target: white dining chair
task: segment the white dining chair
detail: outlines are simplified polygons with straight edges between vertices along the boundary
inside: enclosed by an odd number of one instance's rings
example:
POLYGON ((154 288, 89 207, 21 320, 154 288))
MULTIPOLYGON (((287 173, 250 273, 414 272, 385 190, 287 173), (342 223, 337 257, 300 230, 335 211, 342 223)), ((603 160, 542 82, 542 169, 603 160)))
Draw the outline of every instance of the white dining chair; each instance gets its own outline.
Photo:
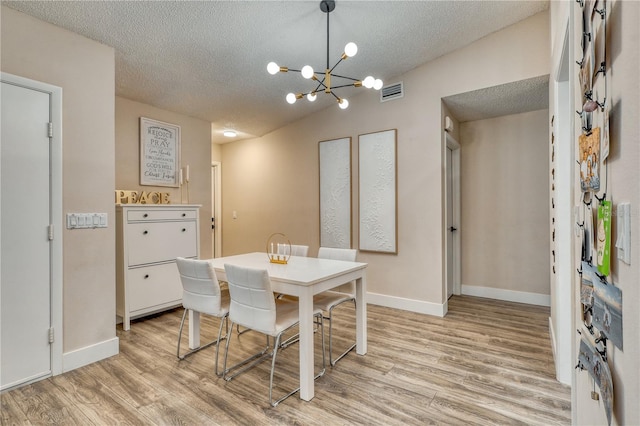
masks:
MULTIPOLYGON (((258 364, 269 356, 272 358, 269 388, 269 403, 273 408, 285 399, 299 391, 299 387, 289 392, 277 400, 273 401, 273 379, 277 355, 283 333, 299 324, 298 303, 276 301, 272 292, 270 279, 267 270, 249 268, 228 264, 224 264, 231 300, 229 314, 230 325, 239 324, 246 328, 265 334, 268 342, 269 337, 275 338, 275 343, 270 353, 262 352, 254 355, 227 369, 227 361, 231 337, 227 339, 223 364, 223 378, 228 381, 258 364), (241 366, 245 367, 229 375, 231 371, 241 366), (255 361, 249 364, 251 360, 255 361)), ((323 332, 322 341, 323 364, 322 370, 315 378, 321 377, 325 373, 324 338, 323 332)), ((314 310, 314 317, 318 317, 321 323, 322 311, 314 310)))
POLYGON ((221 289, 214 270, 209 261, 177 257, 176 262, 183 288, 182 304, 184 309, 178 336, 177 351, 177 357, 181 360, 194 353, 212 345, 216 344, 215 365, 215 375, 222 375, 218 371, 219 342, 228 336, 228 324, 224 338, 222 334, 223 326, 227 321, 230 301, 228 291, 221 289), (220 319, 220 324, 217 339, 181 355, 180 346, 185 319, 188 311, 214 316, 220 319))
MULTIPOLYGON (((323 315, 323 318, 329 321, 329 360, 332 367, 349 352, 354 349, 356 345, 355 341, 343 352, 335 359, 333 357, 333 325, 332 321, 333 315, 333 310, 337 307, 346 302, 353 302, 354 308, 356 307, 355 292, 355 284, 353 281, 340 287, 340 291, 331 290, 320 293, 314 296, 314 309, 320 309, 329 315, 323 315)), ((356 249, 348 249, 320 247, 317 258, 350 261, 356 261, 356 249)))
POLYGON ((278 254, 285 255, 289 255, 289 250, 291 256, 295 256, 308 257, 308 252, 309 246, 305 245, 291 245, 280 243, 278 243, 277 248, 278 254), (290 246, 290 251, 289 249, 290 246))

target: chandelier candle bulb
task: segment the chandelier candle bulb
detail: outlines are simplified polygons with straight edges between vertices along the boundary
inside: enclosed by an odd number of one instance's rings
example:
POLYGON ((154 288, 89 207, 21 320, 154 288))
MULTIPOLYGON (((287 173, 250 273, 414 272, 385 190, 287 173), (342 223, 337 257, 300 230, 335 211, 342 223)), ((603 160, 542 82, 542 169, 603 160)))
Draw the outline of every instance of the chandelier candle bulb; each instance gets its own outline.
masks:
POLYGON ((270 62, 267 66, 267 70, 269 73, 269 74, 273 75, 277 74, 280 70, 280 67, 274 62, 270 62))
POLYGON ((303 67, 301 71, 302 76, 306 79, 309 79, 313 77, 314 75, 314 71, 312 67, 308 65, 307 65, 303 67))
POLYGON ((182 185, 183 185, 183 173, 182 169, 180 169, 179 174, 179 184, 182 185))
POLYGON ((358 50, 357 45, 353 42, 349 42, 345 47, 344 54, 347 57, 352 57, 356 55, 358 50))
POLYGON ((190 169, 188 164, 186 167, 185 177, 185 181, 188 183, 190 180, 190 169))

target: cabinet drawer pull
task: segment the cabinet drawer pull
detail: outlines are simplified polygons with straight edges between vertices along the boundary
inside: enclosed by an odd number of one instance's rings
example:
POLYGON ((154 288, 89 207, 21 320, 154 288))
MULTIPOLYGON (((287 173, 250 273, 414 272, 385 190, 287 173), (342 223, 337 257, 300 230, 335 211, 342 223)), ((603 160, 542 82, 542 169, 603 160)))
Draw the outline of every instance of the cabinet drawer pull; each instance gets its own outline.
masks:
POLYGON ((142 215, 144 216, 142 217, 147 218, 148 216, 148 214, 146 213, 142 215))
POLYGON ((186 217, 186 213, 182 213, 182 217, 186 217))
POLYGON ((144 279, 148 279, 149 278, 149 274, 145 274, 144 279))
POLYGON ((182 232, 186 232, 186 228, 182 228, 182 232))
POLYGON ((146 229, 144 232, 143 230, 143 235, 147 235, 148 233, 148 232, 146 229))

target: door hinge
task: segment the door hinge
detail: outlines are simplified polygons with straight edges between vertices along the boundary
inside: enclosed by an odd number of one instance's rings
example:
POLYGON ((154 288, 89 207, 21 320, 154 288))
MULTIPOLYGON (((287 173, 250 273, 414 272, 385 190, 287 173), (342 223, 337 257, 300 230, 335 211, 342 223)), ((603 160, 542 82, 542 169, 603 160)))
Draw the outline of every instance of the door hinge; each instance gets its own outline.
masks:
POLYGON ((48 238, 51 242, 54 238, 54 228, 53 224, 50 224, 48 227, 48 238))
POLYGON ((54 123, 50 122, 48 124, 48 136, 49 138, 53 138, 53 124, 54 123))
POLYGON ((54 329, 52 326, 48 331, 48 337, 49 343, 54 343, 54 329))

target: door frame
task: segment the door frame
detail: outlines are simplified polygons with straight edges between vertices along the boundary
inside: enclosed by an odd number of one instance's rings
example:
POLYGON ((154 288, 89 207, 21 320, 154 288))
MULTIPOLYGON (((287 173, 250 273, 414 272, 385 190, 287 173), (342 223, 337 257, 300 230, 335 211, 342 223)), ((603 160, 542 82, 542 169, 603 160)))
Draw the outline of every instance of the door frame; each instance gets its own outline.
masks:
POLYGON ((54 333, 54 338, 51 344, 51 371, 53 376, 63 373, 63 233, 64 227, 62 202, 63 198, 62 171, 63 162, 62 117, 62 88, 45 83, 2 72, 1 82, 49 94, 50 104, 50 121, 52 125, 52 134, 50 142, 50 219, 53 231, 53 238, 51 242, 50 283, 51 287, 50 292, 50 325, 54 333))
POLYGON ((213 248, 212 257, 222 257, 222 248, 221 227, 222 223, 221 204, 222 197, 221 196, 221 162, 217 161, 212 161, 211 178, 212 183, 211 187, 213 192, 212 201, 212 214, 215 219, 215 229, 213 241, 213 248))
MULTIPOLYGON (((447 182, 447 178, 449 171, 447 167, 446 154, 446 149, 450 149, 452 154, 452 188, 453 220, 457 225, 457 231, 452 235, 454 245, 453 252, 454 261, 453 270, 453 295, 461 295, 461 273, 460 226, 460 145, 456 139, 449 133, 445 131, 445 142, 446 140, 444 164, 445 176, 443 184, 445 201, 448 193, 447 182)), ((448 229, 445 229, 444 253, 444 279, 445 285, 443 294, 448 295, 448 258, 447 235, 448 229)), ((447 204, 446 200, 444 204, 445 222, 445 228, 448 226, 447 220, 448 218, 447 204)))

